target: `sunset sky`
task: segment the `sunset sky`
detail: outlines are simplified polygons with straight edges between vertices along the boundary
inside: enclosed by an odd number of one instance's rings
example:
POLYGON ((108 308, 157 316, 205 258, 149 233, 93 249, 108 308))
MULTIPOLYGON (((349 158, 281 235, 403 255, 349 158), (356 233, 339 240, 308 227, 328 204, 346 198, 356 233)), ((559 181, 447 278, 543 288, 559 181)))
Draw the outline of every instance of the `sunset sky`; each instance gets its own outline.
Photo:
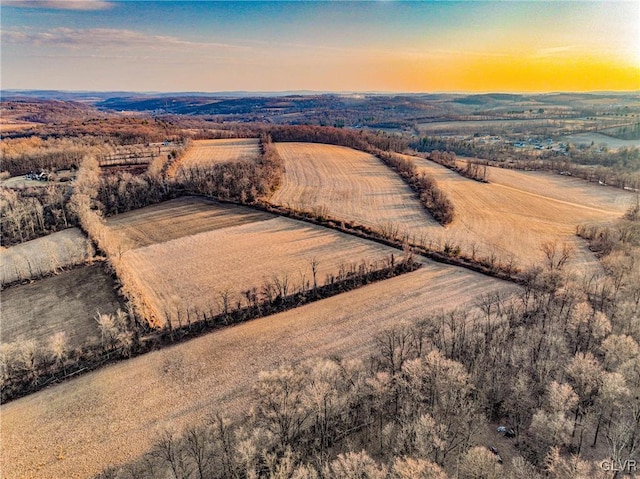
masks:
POLYGON ((26 1, 1 0, 1 87, 5 89, 122 90, 141 91, 276 91, 293 90, 421 92, 492 91, 496 92, 640 90, 640 1, 616 2, 527 2, 431 1, 321 2, 104 1, 100 0, 26 1))

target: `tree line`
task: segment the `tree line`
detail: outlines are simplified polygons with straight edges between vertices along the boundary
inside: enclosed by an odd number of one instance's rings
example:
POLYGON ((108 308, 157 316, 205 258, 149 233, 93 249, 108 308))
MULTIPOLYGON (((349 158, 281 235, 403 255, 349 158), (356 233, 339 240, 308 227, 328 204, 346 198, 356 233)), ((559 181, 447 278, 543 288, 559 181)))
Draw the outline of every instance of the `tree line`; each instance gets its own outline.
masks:
POLYGON ((452 222, 455 216, 453 204, 443 191, 438 187, 437 183, 433 177, 424 172, 419 173, 414 161, 408 157, 396 153, 386 152, 381 152, 377 154, 381 160, 399 174, 418 196, 425 209, 432 215, 434 219, 444 226, 452 222))
POLYGON ((570 145, 566 154, 550 150, 530 152, 516 149, 505 143, 481 144, 468 140, 427 136, 408 144, 418 152, 430 153, 437 151, 478 158, 485 161, 488 166, 547 171, 563 174, 567 174, 593 182, 597 182, 621 188, 640 189, 640 148, 623 148, 612 150, 594 145, 590 146, 570 145))
POLYGON ((549 261, 547 265, 528 271, 526 284, 511 297, 494 293, 479 297, 471 309, 432 313, 414 322, 399 322, 375 337, 370 360, 332 358, 311 360, 262 373, 253 385, 251 411, 239 418, 229 418, 214 408, 207 423, 161 434, 149 452, 129 464, 107 469, 97 477, 125 479, 165 476, 177 478, 426 478, 489 479, 505 477, 568 479, 623 477, 601 466, 603 458, 610 464, 628 464, 637 458, 640 447, 640 354, 638 322, 631 319, 640 312, 634 298, 633 270, 627 268, 616 294, 612 296, 616 274, 580 279, 567 274, 562 261, 549 261), (503 464, 482 437, 488 432, 498 437, 495 424, 503 424, 514 431, 512 459, 503 464), (592 459, 591 446, 597 446, 600 455, 592 459))
MULTIPOLYGON (((421 265, 410 253, 398 258, 393 254, 381 261, 363 261, 341 265, 338 270, 322 279, 317 276, 317 259, 310 262, 310 277, 295 286, 288 274, 274 274, 261 285, 236 294, 228 290, 219 291, 217 302, 205 310, 195 310, 188 307, 184 310, 164 311, 162 319, 139 315, 144 313, 134 286, 130 284, 123 290, 129 301, 126 312, 119 310, 112 314, 97 314, 95 318, 100 335, 98 341, 90 341, 79 347, 72 348, 64 333, 56 333, 43 342, 22 339, 0 346, 0 399, 3 403, 36 391, 48 385, 97 368, 109 361, 130 358, 170 344, 193 338, 220 328, 281 312, 352 290, 370 283, 387 279, 418 269, 421 265)), ((113 268, 121 273, 124 266, 110 259, 113 268)))
POLYGON ((483 164, 467 159, 464 166, 460 166, 457 161, 456 154, 453 152, 442 152, 438 150, 430 151, 426 156, 428 159, 448 168, 458 173, 462 176, 481 182, 487 183, 487 164, 483 164))
POLYGON ((60 184, 16 189, 12 188, 0 187, 0 227, 2 231, 1 240, 2 246, 9 246, 21 243, 73 226, 77 226, 77 218, 68 205, 68 201, 71 195, 71 189, 70 185, 60 184))

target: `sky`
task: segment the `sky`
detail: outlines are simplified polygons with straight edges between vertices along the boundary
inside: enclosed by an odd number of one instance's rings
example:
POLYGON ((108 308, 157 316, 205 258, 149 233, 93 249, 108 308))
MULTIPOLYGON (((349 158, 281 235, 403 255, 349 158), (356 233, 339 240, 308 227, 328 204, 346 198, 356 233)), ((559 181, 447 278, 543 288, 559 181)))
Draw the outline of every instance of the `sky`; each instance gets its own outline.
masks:
POLYGON ((620 91, 640 90, 640 0, 618 2, 572 1, 458 1, 262 1, 212 2, 208 1, 0 0, 0 86, 4 89, 57 89, 61 90, 185 92, 252 91, 266 92, 300 90, 347 92, 501 92, 620 91))

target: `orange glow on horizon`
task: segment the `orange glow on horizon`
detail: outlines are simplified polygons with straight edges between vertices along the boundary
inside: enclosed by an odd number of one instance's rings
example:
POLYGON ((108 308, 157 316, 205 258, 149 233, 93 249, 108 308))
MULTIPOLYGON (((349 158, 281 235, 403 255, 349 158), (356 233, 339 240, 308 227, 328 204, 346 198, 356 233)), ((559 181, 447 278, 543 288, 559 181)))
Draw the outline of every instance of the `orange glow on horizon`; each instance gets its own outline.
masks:
POLYGON ((419 92, 429 91, 456 92, 468 91, 477 92, 502 91, 506 92, 605 91, 640 91, 640 65, 609 58, 594 58, 586 55, 568 58, 540 58, 510 55, 506 56, 487 57, 475 56, 455 56, 412 62, 397 59, 386 62, 382 59, 378 74, 380 79, 388 89, 419 92))

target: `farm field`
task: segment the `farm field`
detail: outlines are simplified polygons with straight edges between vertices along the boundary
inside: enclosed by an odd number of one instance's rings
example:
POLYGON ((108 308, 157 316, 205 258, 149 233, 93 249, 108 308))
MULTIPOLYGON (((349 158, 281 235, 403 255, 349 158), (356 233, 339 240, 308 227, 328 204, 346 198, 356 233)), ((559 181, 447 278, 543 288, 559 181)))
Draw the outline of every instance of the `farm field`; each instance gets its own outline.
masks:
POLYGON ((121 305, 115 293, 115 282, 104 272, 102 264, 96 263, 22 285, 13 286, 1 292, 2 307, 0 311, 1 341, 3 345, 22 338, 45 342, 57 332, 65 332, 71 348, 87 343, 92 337, 98 341, 100 333, 95 319, 96 313, 114 313, 121 305))
POLYGON ((625 140, 612 137, 598 133, 583 133, 579 134, 569 135, 562 138, 562 141, 573 143, 575 144, 590 145, 592 142, 597 145, 603 144, 611 149, 615 149, 636 147, 640 147, 640 140, 625 140))
POLYGON ((545 242, 569 243, 574 246, 576 253, 573 263, 581 270, 595 264, 594 257, 588 250, 585 243, 574 235, 578 224, 610 221, 622 216, 634 200, 633 193, 587 183, 583 180, 544 173, 515 171, 497 168, 488 168, 488 184, 480 183, 463 177, 441 166, 427 160, 415 158, 418 168, 433 176, 454 204, 456 217, 445 231, 432 231, 440 242, 448 241, 460 245, 464 251, 470 251, 474 243, 480 257, 493 253, 502 258, 514 258, 518 264, 526 266, 540 263, 543 258, 541 247, 545 242))
POLYGON ((515 170, 493 167, 488 167, 488 179, 491 184, 514 188, 526 192, 543 196, 552 199, 574 203, 591 208, 608 210, 617 214, 623 214, 635 200, 634 194, 617 188, 598 185, 594 183, 589 183, 579 178, 573 178, 552 173, 539 171, 527 171, 515 170))
POLYGON ((272 219, 274 215, 239 206, 224 204, 200 197, 182 197, 172 200, 110 217, 105 221, 112 233, 115 233, 122 251, 143 247, 217 229, 272 219))
POLYGON ((510 129, 516 127, 524 127, 546 125, 568 125, 574 123, 570 121, 549 119, 544 118, 524 119, 519 119, 478 120, 441 121, 425 123, 419 123, 416 128, 422 134, 433 134, 446 132, 465 131, 486 131, 498 128, 510 129))
POLYGON ((43 124, 37 123, 24 121, 7 118, 2 118, 0 121, 0 133, 6 133, 24 130, 37 127, 43 124))
MULTIPOLYGON (((277 282, 290 294, 313 284, 311 262, 317 260, 317 285, 323 285, 328 274, 337 275, 340 268, 365 261, 382 267, 386 259, 393 253, 398 259, 403 253, 385 246, 320 227, 285 218, 275 217, 272 219, 230 226, 128 251, 122 257, 132 271, 155 317, 163 324, 170 317, 175 324, 179 317, 185 318, 187 313, 223 313, 226 304, 230 308, 238 302, 246 303, 244 292, 254 288, 259 294, 267 282, 275 289, 277 282)), ((236 214, 242 216, 244 212, 240 211, 236 214)))
POLYGON ((91 477, 109 464, 121 463, 146 452, 159 432, 168 429, 180 431, 185 425, 202 422, 218 411, 236 418, 245 413, 251 401, 250 391, 260 371, 273 369, 283 364, 319 357, 366 358, 371 350, 374 335, 401 320, 413 320, 435 311, 472 305, 479 295, 497 291, 507 293, 516 289, 514 285, 459 268, 427 262, 420 270, 282 313, 214 332, 203 337, 110 366, 2 406, 3 436, 1 457, 6 477, 91 477))
POLYGON ((91 258, 94 254, 93 247, 84 234, 77 228, 71 228, 0 250, 0 258, 1 270, 0 283, 5 284, 18 280, 27 279, 55 272, 63 268, 80 264, 91 258))
POLYGON ((246 160, 257 160, 260 155, 260 146, 258 137, 233 139, 194 140, 180 160, 174 163, 171 167, 170 175, 175 174, 179 168, 188 168, 197 166, 202 167, 206 167, 218 163, 246 160))
POLYGON ((352 149, 338 146, 312 143, 277 143, 276 147, 285 164, 285 172, 281 187, 271 198, 272 203, 299 209, 319 211, 341 220, 351 221, 378 229, 385 229, 392 225, 398 227, 400 231, 411 231, 415 236, 430 229, 441 229, 440 225, 426 212, 411 190, 398 175, 372 155, 352 149))

